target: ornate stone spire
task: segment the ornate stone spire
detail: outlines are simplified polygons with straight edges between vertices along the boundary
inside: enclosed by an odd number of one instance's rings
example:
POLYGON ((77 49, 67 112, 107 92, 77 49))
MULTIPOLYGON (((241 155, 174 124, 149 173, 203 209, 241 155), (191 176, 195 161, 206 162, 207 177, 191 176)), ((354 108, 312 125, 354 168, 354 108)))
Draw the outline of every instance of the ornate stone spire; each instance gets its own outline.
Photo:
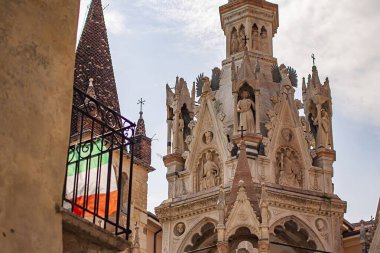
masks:
POLYGON ((134 156, 142 161, 147 165, 151 165, 151 143, 152 139, 146 136, 145 121, 144 123, 142 107, 144 105, 145 101, 141 98, 138 102, 139 105, 140 103, 140 113, 139 111, 140 116, 137 123, 135 135, 134 152, 134 156))
POLYGON ((138 102, 139 105, 140 103, 140 113, 139 111, 140 116, 138 120, 136 128, 136 132, 135 135, 141 135, 146 136, 145 123, 143 118, 143 114, 142 107, 146 101, 141 98, 138 102))
POLYGON ((239 181, 244 181, 244 186, 248 198, 251 203, 252 207, 260 221, 261 213, 258 200, 256 196, 256 188, 254 185, 247 158, 246 149, 246 145, 244 141, 241 141, 240 146, 240 152, 238 160, 237 166, 232 185, 230 194, 227 203, 230 209, 235 202, 237 198, 240 187, 239 181))
POLYGON ((74 86, 85 92, 88 90, 89 84, 89 79, 92 78, 94 87, 93 92, 98 100, 118 112, 120 112, 117 92, 110 51, 106 27, 103 14, 103 10, 101 0, 92 0, 88 13, 84 28, 79 42, 76 54, 74 78, 74 86))

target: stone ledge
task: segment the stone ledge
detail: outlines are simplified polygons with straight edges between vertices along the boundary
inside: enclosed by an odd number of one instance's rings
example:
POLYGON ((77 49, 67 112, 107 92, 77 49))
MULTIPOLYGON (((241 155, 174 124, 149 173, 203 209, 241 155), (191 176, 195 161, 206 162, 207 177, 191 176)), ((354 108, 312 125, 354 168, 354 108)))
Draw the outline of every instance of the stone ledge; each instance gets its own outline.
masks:
MULTIPOLYGON (((63 227, 64 239, 74 235, 79 244, 92 245, 91 249, 92 248, 97 248, 105 250, 104 252, 115 252, 122 251, 131 246, 130 242, 120 237, 116 236, 110 232, 80 217, 66 210, 62 209, 60 211, 62 214, 62 223, 63 227)), ((64 241, 64 248, 69 244, 64 241)), ((81 246, 77 244, 78 248, 81 246)))

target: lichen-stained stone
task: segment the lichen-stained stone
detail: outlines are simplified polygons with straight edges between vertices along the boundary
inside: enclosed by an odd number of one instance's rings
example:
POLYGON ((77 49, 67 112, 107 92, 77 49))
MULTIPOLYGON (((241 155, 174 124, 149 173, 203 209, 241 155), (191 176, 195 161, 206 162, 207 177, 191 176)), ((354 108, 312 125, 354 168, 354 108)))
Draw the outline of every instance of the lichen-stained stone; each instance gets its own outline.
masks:
POLYGON ((0 252, 62 252, 62 216, 55 207, 61 205, 61 200, 67 156, 70 125, 75 49, 79 4, 78 0, 46 0, 34 1, 21 0, 17 1, 0 1, 0 123, 0 252))

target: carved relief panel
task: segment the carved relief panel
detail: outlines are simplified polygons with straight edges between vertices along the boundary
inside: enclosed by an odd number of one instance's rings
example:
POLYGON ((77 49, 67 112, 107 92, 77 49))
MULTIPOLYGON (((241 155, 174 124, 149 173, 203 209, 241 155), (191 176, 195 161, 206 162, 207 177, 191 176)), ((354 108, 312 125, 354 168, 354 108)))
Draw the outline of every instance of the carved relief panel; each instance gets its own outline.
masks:
POLYGON ((303 174, 304 168, 303 168, 299 154, 293 149, 289 147, 280 147, 276 153, 276 162, 275 166, 276 170, 276 183, 281 185, 294 187, 301 188, 303 184, 303 174))
POLYGON ((200 157, 198 163, 195 183, 195 187, 197 191, 206 190, 218 186, 222 183, 223 173, 223 168, 218 153, 214 150, 210 149, 203 152, 200 157))

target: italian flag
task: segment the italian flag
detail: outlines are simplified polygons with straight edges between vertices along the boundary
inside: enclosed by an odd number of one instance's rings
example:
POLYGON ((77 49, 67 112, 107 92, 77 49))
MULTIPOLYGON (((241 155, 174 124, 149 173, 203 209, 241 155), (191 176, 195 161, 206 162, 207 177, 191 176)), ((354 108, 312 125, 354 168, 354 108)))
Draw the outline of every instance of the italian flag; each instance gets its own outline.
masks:
MULTIPOLYGON (((106 213, 107 179, 108 179, 109 161, 109 153, 113 151, 105 151, 108 149, 102 145, 102 140, 97 141, 92 143, 88 143, 81 146, 77 146, 75 150, 76 151, 70 150, 69 155, 69 163, 67 172, 66 189, 66 198, 74 201, 78 206, 74 205, 73 212, 78 215, 86 217, 91 217, 94 215, 85 211, 83 215, 83 209, 79 207, 84 207, 89 211, 96 213, 97 208, 97 215, 104 218, 106 213), (77 186, 77 193, 74 197, 74 186, 77 186)), ((110 178, 109 203, 108 216, 117 212, 117 204, 118 192, 115 172, 113 167, 110 168, 110 178)))

